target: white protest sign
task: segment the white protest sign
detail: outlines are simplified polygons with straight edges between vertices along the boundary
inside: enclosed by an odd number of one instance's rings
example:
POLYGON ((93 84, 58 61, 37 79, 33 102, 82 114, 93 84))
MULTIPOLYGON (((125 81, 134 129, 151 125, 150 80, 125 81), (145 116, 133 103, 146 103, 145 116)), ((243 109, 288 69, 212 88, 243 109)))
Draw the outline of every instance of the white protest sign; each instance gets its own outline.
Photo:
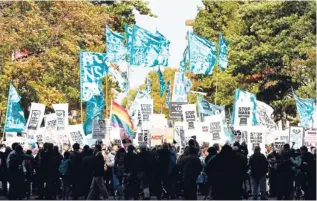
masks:
POLYGON ((219 115, 213 115, 211 116, 206 116, 205 118, 205 122, 208 123, 209 127, 209 131, 212 143, 225 143, 225 136, 223 122, 222 117, 219 115))
POLYGON ((314 129, 309 129, 305 131, 304 140, 305 147, 306 145, 308 148, 313 146, 316 147, 317 143, 317 132, 316 128, 314 129))
POLYGON ((247 139, 248 149, 249 155, 252 155, 254 153, 254 149, 257 145, 258 146, 261 148, 261 153, 265 154, 266 149, 265 148, 266 136, 266 132, 267 132, 265 127, 259 126, 249 126, 248 129, 248 136, 247 134, 248 141, 247 139))
POLYGON ((26 131, 28 134, 29 135, 36 135, 37 132, 41 125, 44 115, 45 109, 45 105, 37 103, 31 103, 31 107, 28 120, 26 126, 26 131))
POLYGON ((163 128, 167 127, 167 119, 166 119, 164 114, 153 114, 150 116, 150 120, 151 122, 152 128, 156 128, 165 129, 163 128))
POLYGON ((303 147, 304 133, 304 128, 302 127, 295 127, 291 126, 289 129, 289 138, 291 146, 292 146, 294 142, 294 144, 293 148, 295 149, 299 149, 302 145, 303 147))
POLYGON ((237 102, 235 110, 235 121, 233 126, 251 126, 252 124, 253 114, 252 110, 253 104, 250 102, 237 102))
POLYGON ((188 131, 190 133, 196 129, 195 126, 195 122, 197 121, 196 104, 186 104, 182 105, 183 118, 184 124, 184 129, 188 131))
POLYGON ((172 102, 187 102, 186 84, 185 83, 183 74, 179 72, 175 72, 173 88, 172 98, 172 102))
POLYGON ((107 124, 106 120, 93 120, 92 137, 92 139, 96 139, 101 140, 105 138, 106 132, 106 124, 107 124))
POLYGON ((151 146, 154 147, 154 146, 161 145, 163 140, 164 130, 164 129, 157 128, 153 128, 149 131, 151 131, 151 146))
POLYGON ((84 135, 83 126, 82 124, 78 124, 76 125, 72 125, 68 126, 69 138, 71 145, 71 147, 74 143, 78 143, 82 148, 84 145, 84 135))
POLYGON ((63 131, 67 130, 68 124, 68 103, 64 103, 66 104, 52 104, 54 110, 57 117, 57 130, 59 131, 63 131))
POLYGON ((239 127, 241 126, 235 126, 233 129, 234 135, 236 135, 236 138, 239 139, 239 142, 246 142, 247 144, 248 131, 248 127, 243 127, 245 126, 239 127))
POLYGON ((149 130, 141 130, 141 132, 137 132, 137 143, 140 147, 141 144, 149 145, 151 140, 150 135, 150 134, 149 130))
POLYGON ((183 126, 183 122, 175 122, 174 125, 174 138, 177 143, 177 144, 181 145, 181 142, 184 141, 185 137, 183 126))
POLYGON ((142 129, 150 129, 152 127, 151 124, 151 120, 150 118, 153 113, 153 99, 144 99, 140 101, 140 107, 142 119, 142 129))
POLYGON ((56 144, 57 142, 57 115, 54 113, 52 113, 44 116, 45 122, 45 130, 43 138, 43 141, 46 142, 56 144))
POLYGON ((268 105, 265 103, 260 101, 256 101, 256 118, 259 126, 260 125, 266 127, 269 131, 278 130, 278 126, 277 125, 274 121, 273 116, 273 112, 274 112, 273 108, 268 105))

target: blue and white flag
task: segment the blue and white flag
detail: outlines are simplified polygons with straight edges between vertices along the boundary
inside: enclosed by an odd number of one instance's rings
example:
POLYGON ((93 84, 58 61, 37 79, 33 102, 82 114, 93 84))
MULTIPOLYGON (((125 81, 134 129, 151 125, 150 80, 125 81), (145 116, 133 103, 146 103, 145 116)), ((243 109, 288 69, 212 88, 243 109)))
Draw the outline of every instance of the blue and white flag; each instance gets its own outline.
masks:
POLYGON ((232 118, 232 125, 235 126, 250 126, 257 125, 256 112, 256 95, 236 88, 235 93, 234 102, 232 118))
POLYGON ((119 68, 119 65, 113 63, 109 63, 109 73, 112 77, 118 84, 118 85, 122 91, 123 92, 128 92, 129 83, 128 72, 128 67, 126 66, 126 62, 120 62, 121 64, 119 68))
POLYGON ((168 108, 169 108, 170 102, 170 96, 171 86, 171 82, 170 79, 167 83, 166 90, 166 96, 165 107, 168 108))
POLYGON ((94 96, 99 96, 102 91, 101 82, 103 78, 107 75, 108 71, 108 67, 106 64, 106 54, 94 52, 90 52, 82 51, 80 53, 80 79, 81 97, 81 101, 84 102, 88 101, 94 96))
POLYGON ((21 99, 21 98, 18 94, 14 86, 10 82, 9 91, 8 100, 7 104, 6 117, 5 121, 4 132, 15 132, 20 133, 23 131, 26 124, 26 119, 25 121, 24 113, 20 106, 19 102, 21 99))
POLYGON ((160 46, 160 51, 158 55, 158 65, 163 66, 168 66, 169 50, 170 41, 165 38, 166 37, 159 32, 157 31, 156 30, 156 34, 162 37, 163 41, 162 39, 160 46))
POLYGON ((189 93, 192 86, 192 81, 191 83, 190 79, 185 76, 184 75, 185 89, 185 93, 188 94, 189 93))
POLYGON ((300 118, 300 125, 306 128, 313 128, 315 123, 316 126, 316 99, 311 98, 309 99, 304 99, 297 96, 296 96, 294 92, 293 91, 294 100, 295 98, 297 110, 300 118))
POLYGON ((197 97, 197 102, 199 111, 201 118, 202 122, 203 121, 203 117, 206 116, 217 115, 221 115, 224 110, 224 106, 220 106, 216 105, 210 103, 206 100, 205 99, 198 96, 197 97))
POLYGON ((103 119, 103 115, 104 107, 105 103, 103 94, 98 95, 100 96, 95 96, 90 99, 87 103, 86 112, 86 119, 83 127, 85 135, 92 134, 92 130, 93 120, 101 120, 103 119))
POLYGON ((228 64, 228 60, 227 55, 229 43, 228 41, 224 39, 221 33, 219 33, 219 37, 218 54, 218 65, 221 69, 223 71, 227 68, 228 64))
POLYGON ((161 71, 159 67, 158 71, 158 75, 160 88, 160 97, 162 97, 165 91, 165 86, 166 88, 165 84, 165 81, 164 76, 161 71))
POLYGON ((256 113, 257 125, 266 127, 270 132, 272 132, 278 129, 278 127, 273 118, 273 114, 274 110, 272 107, 265 103, 257 100, 256 103, 256 113))
POLYGON ((183 73, 179 72, 175 72, 174 82, 173 89, 172 98, 172 102, 187 102, 187 95, 186 91, 188 91, 188 87, 187 89, 186 86, 185 77, 183 73))
POLYGON ((146 80, 146 92, 149 94, 151 94, 151 81, 148 77, 146 80))
POLYGON ((126 59, 126 56, 127 50, 124 44, 124 37, 120 34, 113 31, 107 26, 106 27, 106 39, 107 57, 107 61, 110 62, 116 63, 120 61, 122 61, 126 59))
POLYGON ((185 51, 184 49, 182 60, 180 62, 180 67, 179 71, 185 75, 186 71, 187 53, 188 55, 188 47, 186 47, 185 51))
POLYGON ((130 51, 130 65, 134 67, 153 67, 159 64, 158 60, 158 56, 161 51, 162 43, 165 39, 160 35, 154 34, 136 25, 133 26, 132 39, 132 43, 130 51))
POLYGON ((216 59, 216 48, 214 43, 210 41, 207 40, 207 39, 197 35, 192 32, 188 32, 189 37, 188 41, 189 55, 189 71, 194 74, 202 74, 207 75, 211 74, 215 65, 216 59))
POLYGON ((144 90, 139 90, 134 100, 129 109, 128 113, 130 116, 135 127, 138 127, 138 125, 141 119, 142 113, 140 107, 140 106, 143 101, 143 100, 147 100, 151 99, 150 95, 144 90))

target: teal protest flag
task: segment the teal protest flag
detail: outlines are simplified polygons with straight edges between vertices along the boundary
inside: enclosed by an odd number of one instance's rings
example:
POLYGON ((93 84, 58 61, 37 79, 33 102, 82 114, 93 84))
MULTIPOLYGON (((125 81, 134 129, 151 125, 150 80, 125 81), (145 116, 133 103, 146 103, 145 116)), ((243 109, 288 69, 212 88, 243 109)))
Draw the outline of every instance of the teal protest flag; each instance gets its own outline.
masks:
POLYGON ((85 102, 89 100, 94 96, 98 96, 102 92, 101 83, 103 78, 107 75, 108 71, 108 67, 106 63, 106 61, 107 55, 102 53, 93 52, 81 51, 80 54, 80 78, 81 98, 81 102, 85 102))
POLYGON ((160 46, 160 50, 158 56, 158 65, 163 66, 168 66, 169 50, 170 41, 166 39, 164 35, 157 31, 156 32, 157 35, 162 37, 162 40, 160 46))
POLYGON ((162 35, 154 34, 149 31, 142 28, 136 25, 133 25, 132 32, 132 39, 130 53, 130 65, 134 67, 153 67, 159 65, 158 57, 161 51, 162 45, 162 43, 165 39, 162 35))
POLYGON ((207 75, 211 74, 215 65, 216 59, 216 48, 213 42, 207 40, 207 39, 197 35, 192 32, 188 32, 188 38, 189 60, 189 71, 194 74, 202 74, 207 75))
POLYGON ((120 34, 111 30, 107 25, 106 27, 106 39, 107 57, 107 61, 110 62, 116 63, 120 61, 122 61, 126 59, 126 56, 127 50, 124 44, 124 37, 120 34))
POLYGON ((219 33, 219 37, 218 52, 218 65, 223 72, 227 67, 228 65, 228 60, 227 55, 229 43, 228 41, 224 39, 221 33, 219 33))
POLYGON ((171 86, 171 82, 170 79, 167 83, 166 90, 166 96, 165 107, 168 108, 169 108, 170 102, 170 98, 171 86))
POLYGON ((159 67, 158 71, 158 75, 160 87, 160 97, 162 97, 164 93, 165 89, 165 80, 163 75, 159 67))
POLYGON ((188 47, 186 47, 183 53, 183 56, 181 61, 180 62, 180 67, 179 71, 185 75, 186 71, 186 64, 188 51, 188 47))
POLYGON ((20 133, 23 131, 26 124, 26 119, 25 121, 24 113, 20 106, 19 102, 21 99, 12 83, 10 83, 9 90, 8 100, 7 105, 6 116, 4 128, 4 132, 15 132, 20 133))
POLYGON ((313 125, 316 124, 316 99, 311 98, 309 99, 304 99, 299 97, 295 95, 294 91, 293 90, 293 95, 295 100, 298 113, 300 118, 300 125, 306 128, 313 128, 313 125))
POLYGON ((103 94, 98 95, 100 96, 94 96, 87 102, 86 113, 86 119, 83 126, 85 135, 92 134, 92 128, 93 120, 101 120, 103 119, 103 115, 104 107, 105 103, 103 94))

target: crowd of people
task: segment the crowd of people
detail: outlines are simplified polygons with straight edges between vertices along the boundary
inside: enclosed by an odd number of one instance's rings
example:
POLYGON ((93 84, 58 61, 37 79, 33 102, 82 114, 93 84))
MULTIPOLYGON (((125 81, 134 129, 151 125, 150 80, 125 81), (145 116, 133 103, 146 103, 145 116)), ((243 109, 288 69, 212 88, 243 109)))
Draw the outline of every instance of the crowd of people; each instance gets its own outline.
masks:
POLYGON ((118 187, 126 183, 127 178, 133 181, 139 181, 133 184, 124 187, 124 199, 140 199, 138 190, 142 190, 142 199, 150 199, 153 195, 157 199, 176 199, 180 196, 187 200, 196 200, 198 192, 206 195, 208 199, 225 200, 237 200, 246 199, 251 195, 255 201, 259 195, 262 200, 266 200, 268 196, 289 200, 299 188, 307 200, 316 200, 316 153, 310 153, 305 145, 298 150, 293 149, 286 143, 281 151, 272 150, 266 155, 262 154, 260 147, 254 147, 254 153, 249 154, 246 144, 236 142, 232 145, 226 144, 222 146, 215 144, 207 149, 200 147, 194 138, 189 140, 187 148, 181 149, 173 144, 165 143, 150 149, 146 146, 134 147, 129 139, 122 140, 122 146, 113 143, 107 150, 101 143, 96 143, 92 148, 86 145, 81 148, 77 142, 72 146, 72 150, 61 153, 58 147, 46 142, 34 157, 31 150, 24 151, 21 145, 13 142, 12 147, 6 147, 4 152, 0 152, 1 167, 2 194, 9 199, 30 199, 32 195, 38 195, 37 199, 86 199, 91 200, 98 199, 100 195, 105 199, 112 199, 111 195, 116 195, 118 187))

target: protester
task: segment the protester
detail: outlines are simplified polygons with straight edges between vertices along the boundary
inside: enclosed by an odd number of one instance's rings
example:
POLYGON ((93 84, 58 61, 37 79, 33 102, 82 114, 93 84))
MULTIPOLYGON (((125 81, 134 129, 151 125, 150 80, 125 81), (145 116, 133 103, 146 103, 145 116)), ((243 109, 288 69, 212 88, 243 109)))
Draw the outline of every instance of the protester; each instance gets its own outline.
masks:
POLYGON ((261 196, 261 200, 267 200, 266 197, 266 174, 268 171, 268 163, 266 158, 260 151, 262 150, 258 146, 254 148, 254 154, 250 157, 249 162, 249 163, 251 170, 251 177, 254 200, 257 200, 258 194, 258 188, 260 188, 261 196))
POLYGON ((65 153, 64 151, 64 158, 61 162, 59 169, 60 174, 62 179, 62 194, 61 198, 64 200, 69 198, 68 195, 70 185, 69 174, 67 171, 68 170, 68 166, 70 162, 70 152, 66 151, 65 153))
POLYGON ((111 149, 110 153, 107 154, 106 163, 107 167, 105 179, 106 179, 106 186, 108 190, 113 189, 113 177, 114 169, 115 157, 116 153, 118 150, 118 146, 115 144, 114 144, 111 149))
POLYGON ((25 175, 25 188, 26 198, 29 199, 30 199, 31 195, 31 183, 33 178, 34 166, 34 160, 31 149, 26 152, 26 156, 27 155, 31 157, 29 159, 25 159, 23 162, 24 171, 25 175))
POLYGON ((7 185, 9 177, 8 176, 7 164, 6 162, 8 158, 8 157, 12 150, 9 146, 5 148, 5 152, 2 154, 1 159, 1 173, 2 189, 2 194, 3 196, 7 196, 8 184, 7 185))
POLYGON ((272 197, 276 197, 277 193, 277 184, 276 186, 277 178, 277 174, 276 170, 277 166, 277 161, 279 157, 279 156, 276 150, 273 149, 271 152, 272 153, 269 153, 267 158, 269 163, 269 175, 268 173, 269 179, 269 187, 270 185, 269 192, 269 196, 272 197))
POLYGON ((93 179, 94 169, 94 161, 95 157, 91 148, 88 148, 86 151, 85 156, 82 161, 82 166, 81 170, 82 174, 83 195, 87 198, 89 193, 91 184, 93 179))
POLYGON ((107 191, 104 180, 103 181, 104 169, 104 162, 105 164, 104 158, 101 152, 102 150, 101 145, 97 144, 98 145, 95 145, 94 161, 93 162, 94 166, 92 167, 94 168, 93 179, 90 187, 90 191, 88 195, 87 200, 91 200, 96 199, 95 195, 96 196, 98 192, 102 195, 105 200, 107 200, 109 197, 108 191, 107 191))
POLYGON ((76 142, 73 146, 73 150, 71 153, 70 158, 70 162, 68 166, 68 169, 70 181, 72 186, 72 190, 73 198, 75 201, 81 195, 82 175, 81 169, 82 159, 82 154, 79 152, 80 148, 79 144, 77 143, 76 142))

